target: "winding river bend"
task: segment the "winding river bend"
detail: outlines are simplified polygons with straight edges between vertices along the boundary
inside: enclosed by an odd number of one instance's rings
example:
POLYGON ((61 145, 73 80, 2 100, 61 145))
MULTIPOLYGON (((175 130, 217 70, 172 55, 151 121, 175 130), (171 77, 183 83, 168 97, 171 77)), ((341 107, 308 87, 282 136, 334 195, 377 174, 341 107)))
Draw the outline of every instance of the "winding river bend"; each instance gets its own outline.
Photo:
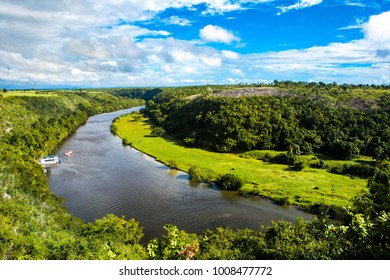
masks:
POLYGON ((61 155, 62 163, 56 168, 51 168, 47 174, 50 189, 58 196, 65 198, 65 204, 69 212, 87 222, 91 222, 110 213, 136 219, 144 227, 145 239, 160 236, 164 231, 163 226, 168 223, 173 224, 189 232, 201 233, 208 228, 213 229, 220 226, 234 228, 244 228, 259 229, 259 225, 268 225, 271 220, 282 219, 293 222, 298 215, 310 220, 312 216, 293 207, 286 207, 278 206, 269 201, 258 197, 244 198, 233 192, 221 191, 203 184, 194 184, 190 182, 186 173, 172 170, 148 156, 127 146, 122 146, 122 140, 110 132, 110 126, 114 117, 133 111, 139 110, 140 106, 131 109, 93 116, 58 148, 57 153, 61 155), (69 150, 73 150, 73 156, 68 158, 62 155, 69 150))

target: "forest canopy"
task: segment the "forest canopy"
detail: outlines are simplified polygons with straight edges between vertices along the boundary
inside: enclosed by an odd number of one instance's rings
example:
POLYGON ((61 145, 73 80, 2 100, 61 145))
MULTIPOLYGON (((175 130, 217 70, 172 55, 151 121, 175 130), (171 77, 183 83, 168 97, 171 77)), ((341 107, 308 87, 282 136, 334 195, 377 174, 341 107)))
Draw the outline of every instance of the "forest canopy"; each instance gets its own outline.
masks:
POLYGON ((356 158, 360 155, 365 155, 380 159, 388 158, 390 154, 390 115, 389 90, 365 86, 354 86, 331 84, 276 82, 272 85, 221 88, 201 87, 195 91, 190 88, 167 89, 146 104, 146 114, 155 124, 164 128, 167 132, 191 146, 196 146, 221 152, 228 152, 236 150, 274 149, 287 151, 292 147, 297 153, 308 154, 318 152, 344 159, 356 158))

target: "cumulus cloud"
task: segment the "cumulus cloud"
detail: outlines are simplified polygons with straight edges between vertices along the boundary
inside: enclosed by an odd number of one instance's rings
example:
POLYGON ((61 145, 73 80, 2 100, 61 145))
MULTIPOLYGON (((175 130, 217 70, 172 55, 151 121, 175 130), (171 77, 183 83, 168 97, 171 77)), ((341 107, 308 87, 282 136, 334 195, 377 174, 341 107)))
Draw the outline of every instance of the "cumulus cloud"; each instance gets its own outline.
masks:
POLYGON ((372 18, 367 23, 365 30, 365 38, 347 43, 336 43, 321 47, 314 47, 303 50, 290 50, 276 53, 252 54, 250 60, 252 61, 251 66, 261 70, 276 73, 282 77, 289 78, 293 72, 296 76, 302 75, 303 79, 307 79, 310 75, 307 73, 316 73, 314 76, 318 75, 318 80, 326 81, 349 82, 353 83, 365 81, 365 83, 389 83, 390 79, 390 74, 386 71, 390 66, 390 40, 380 36, 376 29, 372 29, 373 25, 387 22, 388 18, 381 16, 372 18), (382 48, 378 49, 378 40, 382 48))
POLYGON ((390 47, 390 11, 378 15, 374 15, 370 17, 369 21, 363 25, 363 30, 365 34, 365 39, 377 47, 390 47))
POLYGON ((232 51, 224 50, 223 49, 222 54, 225 59, 232 60, 238 60, 240 57, 238 53, 232 51))
MULTIPOLYGON (((390 81, 390 49, 390 12, 385 12, 378 15, 372 15, 367 22, 362 24, 362 29, 364 34, 364 38, 346 43, 333 43, 326 46, 317 46, 305 49, 294 49, 277 52, 254 53, 244 55, 240 60, 240 69, 246 69, 245 73, 245 77, 253 80, 264 77, 273 77, 277 76, 279 80, 288 80, 295 79, 347 83, 383 83, 388 84, 390 81)), ((234 73, 232 69, 231 74, 234 73)))
MULTIPOLYGON (((230 50, 220 50, 203 44, 209 42, 229 44, 237 43, 241 40, 235 32, 216 25, 208 25, 199 31, 199 35, 203 42, 188 41, 175 39, 172 34, 164 30, 152 29, 137 26, 136 22, 150 19, 168 8, 195 8, 198 4, 209 13, 221 13, 243 9, 250 4, 269 1, 239 0, 235 1, 187 0, 176 1, 164 0, 149 0, 139 1, 119 0, 107 2, 87 0, 83 1, 71 0, 46 1, 42 0, 27 0, 23 1, 2 0, 0 10, 0 81, 7 81, 8 85, 23 85, 27 87, 36 87, 61 85, 78 86, 156 86, 186 83, 211 83, 238 82, 247 83, 277 79, 294 79, 351 82, 362 81, 372 83, 390 83, 390 12, 372 16, 366 23, 358 22, 365 38, 345 43, 335 43, 324 46, 278 52, 250 53, 237 53, 230 50), (369 65, 362 68, 358 65, 369 65)), ((307 7, 322 1, 301 1, 296 4, 285 7, 285 11, 307 7)), ((173 15, 167 19, 171 24, 182 25, 191 24, 185 19, 173 15)))
POLYGON ((302 9, 317 5, 322 3, 324 1, 322 0, 301 0, 297 3, 289 6, 280 6, 279 8, 281 11, 281 13, 284 13, 290 10, 295 10, 302 9))
POLYGON ((208 25, 203 28, 199 31, 200 38, 207 42, 212 42, 230 44, 235 41, 239 41, 241 39, 234 35, 232 31, 227 30, 221 27, 213 25, 208 25))
POLYGON ((72 38, 64 45, 64 49, 75 54, 86 57, 91 58, 102 59, 106 59, 110 57, 110 55, 107 49, 106 48, 95 41, 91 40, 87 40, 82 38, 78 39, 79 38, 72 38))
POLYGON ((161 69, 163 69, 161 70, 168 74, 170 74, 174 72, 173 68, 169 65, 163 65, 161 69))
POLYGON ((213 67, 220 67, 222 64, 222 62, 220 58, 218 57, 203 57, 201 60, 207 65, 213 67))

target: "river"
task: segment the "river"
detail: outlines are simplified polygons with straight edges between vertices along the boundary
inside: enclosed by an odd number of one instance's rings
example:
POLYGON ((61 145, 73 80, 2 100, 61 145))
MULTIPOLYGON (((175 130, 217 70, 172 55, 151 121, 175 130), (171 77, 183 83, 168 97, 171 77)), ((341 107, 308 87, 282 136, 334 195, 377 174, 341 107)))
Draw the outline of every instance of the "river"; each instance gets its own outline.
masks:
POLYGON ((130 109, 93 116, 60 146, 56 152, 62 157, 62 163, 56 168, 51 168, 47 173, 50 190, 58 196, 65 198, 65 205, 70 213, 87 222, 91 222, 110 213, 123 216, 127 219, 134 218, 144 227, 145 239, 161 236, 164 232, 163 226, 168 223, 175 225, 188 232, 200 233, 208 228, 213 229, 220 226, 234 228, 244 228, 259 229, 260 225, 268 225, 271 220, 283 219, 289 221, 294 221, 298 216, 302 216, 306 219, 311 219, 311 215, 291 206, 286 207, 277 205, 268 200, 257 197, 245 198, 234 192, 222 191, 206 184, 196 184, 190 181, 186 173, 170 169, 152 158, 128 146, 123 146, 121 139, 110 132, 110 125, 115 117, 132 111, 139 110, 140 106, 130 109), (67 157, 63 154, 69 150, 73 150, 73 156, 67 157))

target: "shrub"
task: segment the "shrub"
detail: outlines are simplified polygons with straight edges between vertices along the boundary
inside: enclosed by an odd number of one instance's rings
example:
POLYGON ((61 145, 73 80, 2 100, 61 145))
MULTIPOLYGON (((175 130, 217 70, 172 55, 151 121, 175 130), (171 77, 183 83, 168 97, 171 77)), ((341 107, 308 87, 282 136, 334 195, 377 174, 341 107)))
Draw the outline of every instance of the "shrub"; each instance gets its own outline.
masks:
POLYGON ((269 162, 272 158, 271 154, 267 153, 265 153, 263 159, 261 159, 265 162, 269 162))
POLYGON ((174 160, 168 160, 167 164, 170 168, 174 169, 178 169, 178 165, 176 161, 174 160))
POLYGON ((117 131, 118 131, 117 127, 115 125, 111 125, 110 128, 111 133, 114 133, 112 134, 117 135, 117 131))
POLYGON ((128 146, 126 145, 132 146, 132 142, 127 139, 128 138, 123 138, 122 140, 122 144, 126 146, 128 146))
POLYGON ((300 148, 300 151, 304 154, 308 155, 313 153, 313 148, 311 144, 305 141, 300 148))
POLYGON ((291 204, 291 202, 289 198, 284 196, 284 197, 277 198, 274 200, 276 204, 281 205, 287 205, 291 204))
POLYGON ((372 177, 374 175, 375 171, 375 167, 365 164, 355 164, 348 166, 345 170, 346 173, 349 174, 360 176, 368 177, 372 177))
POLYGON ((338 165, 331 167, 329 171, 332 173, 338 174, 349 175, 353 175, 365 177, 370 177, 374 175, 375 171, 375 167, 365 164, 345 164, 341 165, 338 165))
POLYGON ((340 141, 335 143, 334 142, 332 149, 335 156, 341 159, 345 159, 348 160, 359 157, 359 149, 355 143, 344 141, 340 141))
POLYGON ((267 152, 266 152, 259 150, 252 150, 254 151, 249 151, 244 153, 240 155, 241 158, 250 159, 254 159, 261 160, 267 162, 273 157, 267 152))
POLYGON ((196 140, 195 142, 195 138, 186 138, 183 140, 186 145, 191 147, 195 146, 196 140))
POLYGON ((343 174, 343 166, 341 165, 335 165, 331 167, 330 166, 329 172, 336 174, 343 174))
POLYGON ((209 175, 203 170, 196 166, 192 166, 189 170, 188 173, 190 177, 190 179, 195 181, 202 182, 206 182, 210 181, 209 175))
POLYGON ((269 161, 273 163, 283 164, 292 165, 293 165, 297 157, 290 153, 281 153, 276 156, 271 158, 269 161))
POLYGON ((83 229, 82 235, 90 237, 98 238, 101 240, 117 241, 122 242, 125 244, 138 244, 142 237, 144 236, 142 227, 140 227, 138 222, 133 219, 127 221, 124 217, 118 217, 113 214, 108 214, 100 219, 95 220, 95 222, 86 224, 83 229))
POLYGON ((324 161, 323 160, 319 160, 317 158, 314 162, 310 162, 310 167, 315 168, 321 169, 326 167, 326 165, 324 161))
POLYGON ((304 161, 300 160, 296 160, 295 162, 294 160, 293 170, 298 171, 300 171, 304 169, 305 165, 304 161))
POLYGON ((227 173, 218 178, 216 183, 221 189, 228 190, 237 190, 242 187, 244 183, 242 179, 236 175, 229 173, 227 173))
POLYGON ((155 137, 162 137, 165 132, 165 130, 161 127, 154 127, 151 132, 150 136, 155 137))

